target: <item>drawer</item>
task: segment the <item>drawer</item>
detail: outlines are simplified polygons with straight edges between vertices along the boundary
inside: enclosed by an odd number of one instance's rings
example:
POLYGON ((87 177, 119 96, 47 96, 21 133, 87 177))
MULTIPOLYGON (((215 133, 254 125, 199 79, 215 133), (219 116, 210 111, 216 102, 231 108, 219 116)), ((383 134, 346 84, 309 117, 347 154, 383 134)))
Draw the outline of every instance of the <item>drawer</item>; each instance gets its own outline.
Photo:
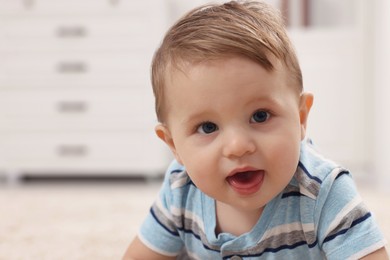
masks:
POLYGON ((74 86, 113 87, 120 86, 133 87, 143 87, 150 84, 149 76, 152 53, 125 53, 118 52, 116 53, 65 53, 41 54, 37 53, 25 54, 16 53, 0 55, 4 58, 0 63, 0 68, 3 69, 0 76, 0 88, 7 88, 36 86, 40 87, 47 86, 52 88, 58 86, 63 86, 67 88, 74 86))
POLYGON ((0 95, 0 133, 23 132, 72 132, 79 131, 83 132, 90 131, 109 131, 116 130, 127 131, 153 129, 157 122, 154 110, 154 99, 152 93, 144 90, 136 90, 116 89, 118 90, 64 91, 3 91, 0 95))
MULTIPOLYGON (((28 37, 13 38, 5 37, 0 44, 0 52, 9 53, 21 53, 29 55, 31 53, 40 53, 45 55, 48 53, 69 53, 78 55, 78 53, 96 53, 98 56, 101 52, 105 53, 110 52, 133 53, 153 53, 157 47, 161 37, 157 39, 151 35, 141 36, 136 39, 129 37, 116 37, 112 36, 104 37, 85 37, 77 39, 75 38, 69 39, 71 38, 64 39, 52 37, 47 39, 28 37), (29 44, 25 44, 27 40, 29 44)), ((164 35, 161 33, 157 33, 154 35, 164 35)))
POLYGON ((83 172, 99 173, 97 172, 110 173, 122 172, 133 173, 156 172, 161 173, 167 165, 170 157, 167 149, 163 143, 156 137, 152 131, 144 132, 135 132, 123 133, 119 132, 105 133, 71 134, 13 134, 5 135, 0 144, 1 153, 5 156, 4 160, 5 167, 14 171, 29 172, 58 172, 62 173, 71 172, 83 172))
POLYGON ((126 15, 155 17, 162 13, 166 13, 167 6, 166 1, 155 1, 151 0, 147 1, 110 0, 29 0, 0 0, 0 15, 20 16, 24 17, 46 15, 60 15, 64 14, 69 15, 126 15))
POLYGON ((10 75, 17 74, 19 78, 21 75, 36 74, 96 74, 93 76, 97 76, 103 73, 105 74, 114 73, 137 73, 141 72, 146 68, 148 74, 152 53, 136 52, 101 52, 97 53, 91 52, 85 52, 75 53, 71 52, 53 53, 16 53, 4 54, 3 67, 5 69, 5 73, 10 75))
POLYGON ((94 17, 82 16, 78 17, 71 16, 49 17, 46 16, 30 19, 15 18, 3 19, 0 28, 4 35, 11 38, 34 38, 41 37, 46 39, 51 38, 60 38, 64 39, 69 38, 102 37, 108 36, 115 37, 123 37, 127 36, 136 40, 138 36, 145 35, 164 29, 160 27, 164 24, 165 19, 150 19, 146 16, 140 17, 110 16, 94 17), (151 31, 145 31, 147 29, 151 31))
POLYGON ((3 41, 0 46, 0 50, 9 51, 53 52, 86 51, 132 51, 138 52, 149 51, 153 51, 158 44, 166 28, 166 20, 152 19, 137 20, 133 18, 123 17, 103 17, 99 18, 91 17, 69 17, 30 19, 18 19, 18 18, 3 20, 0 26, 0 31, 2 35, 3 41), (29 44, 25 44, 27 40, 29 44))
MULTIPOLYGON (((151 89, 149 70, 150 70, 149 66, 145 66, 143 69, 142 67, 136 72, 129 71, 125 73, 123 72, 101 73, 99 74, 87 72, 74 72, 58 73, 36 74, 28 73, 24 74, 12 73, 5 73, 4 70, 0 70, 0 89, 7 90, 23 89, 24 90, 38 90, 36 91, 66 89, 70 90, 84 88, 96 89, 103 88, 113 89, 116 88, 147 89, 151 89)), ((1 60, 0 62, 0 69, 2 68, 1 60)))
POLYGON ((65 117, 75 116, 94 117, 127 117, 138 123, 143 121, 137 118, 141 118, 145 115, 154 115, 154 101, 152 92, 144 89, 103 89, 87 90, 83 90, 66 90, 50 91, 46 90, 42 91, 2 91, 0 97, 0 118, 9 117, 15 118, 22 117, 40 118, 65 117))
POLYGON ((0 135, 12 133, 85 133, 97 131, 104 132, 121 131, 121 132, 144 131, 148 131, 154 128, 157 122, 153 112, 148 113, 144 112, 141 116, 137 115, 133 116, 118 115, 112 116, 99 116, 77 115, 45 116, 15 116, 13 117, 0 115, 0 135))

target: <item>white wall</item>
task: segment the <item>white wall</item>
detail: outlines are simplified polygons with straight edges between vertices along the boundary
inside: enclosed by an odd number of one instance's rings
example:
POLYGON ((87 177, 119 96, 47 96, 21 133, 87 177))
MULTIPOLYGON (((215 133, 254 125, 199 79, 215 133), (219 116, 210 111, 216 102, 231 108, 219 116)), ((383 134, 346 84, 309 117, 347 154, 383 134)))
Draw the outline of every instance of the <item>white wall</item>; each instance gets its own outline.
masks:
POLYGON ((322 27, 329 26, 338 27, 353 26, 358 14, 357 11, 358 6, 356 3, 360 1, 358 0, 322 0, 318 1, 311 1, 311 24, 315 26, 322 27))
POLYGON ((357 29, 345 28, 315 28, 303 30, 290 30, 290 36, 296 47, 302 70, 305 90, 314 93, 314 104, 309 118, 308 129, 308 136, 313 139, 319 150, 323 152, 325 156, 342 164, 358 174, 369 167, 371 159, 365 154, 368 148, 364 138, 369 130, 366 124, 366 102, 365 89, 366 75, 364 71, 365 57, 361 31, 357 29))
POLYGON ((376 175, 378 178, 378 182, 383 189, 389 190, 390 180, 390 96, 390 1, 386 0, 374 0, 373 30, 374 34, 372 47, 374 58, 374 87, 372 88, 375 92, 374 101, 375 135, 372 139, 375 149, 375 155, 376 175))

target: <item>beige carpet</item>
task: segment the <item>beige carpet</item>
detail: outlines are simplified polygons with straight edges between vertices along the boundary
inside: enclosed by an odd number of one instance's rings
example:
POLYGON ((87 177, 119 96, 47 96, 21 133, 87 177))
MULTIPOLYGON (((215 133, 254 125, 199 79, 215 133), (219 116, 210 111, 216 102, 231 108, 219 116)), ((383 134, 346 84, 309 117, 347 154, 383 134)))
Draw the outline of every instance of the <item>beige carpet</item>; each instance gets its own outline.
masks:
MULTIPOLYGON (((29 259, 120 259, 129 242, 136 232, 140 223, 147 212, 158 190, 158 184, 112 184, 106 185, 68 184, 64 185, 52 184, 36 184, 8 187, 10 186, 0 186, 0 260, 29 259)), ((361 194, 373 211, 388 240, 390 236, 390 194, 385 195, 366 188, 361 190, 361 194)))
POLYGON ((120 259, 129 242, 136 232, 139 224, 148 210, 150 204, 153 200, 157 191, 157 185, 126 185, 122 184, 102 185, 47 185, 32 185, 17 187, 0 187, 0 259, 120 259))

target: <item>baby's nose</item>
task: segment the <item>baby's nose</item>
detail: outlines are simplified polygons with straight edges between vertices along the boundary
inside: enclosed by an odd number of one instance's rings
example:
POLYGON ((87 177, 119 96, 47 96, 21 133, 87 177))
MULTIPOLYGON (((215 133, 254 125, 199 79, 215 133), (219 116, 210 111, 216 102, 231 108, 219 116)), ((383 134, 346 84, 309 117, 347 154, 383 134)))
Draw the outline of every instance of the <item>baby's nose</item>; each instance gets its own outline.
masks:
POLYGON ((225 157, 231 158, 240 157, 244 156, 244 155, 253 153, 256 149, 256 145, 253 138, 246 131, 240 130, 235 130, 226 136, 226 137, 223 149, 223 153, 225 157))

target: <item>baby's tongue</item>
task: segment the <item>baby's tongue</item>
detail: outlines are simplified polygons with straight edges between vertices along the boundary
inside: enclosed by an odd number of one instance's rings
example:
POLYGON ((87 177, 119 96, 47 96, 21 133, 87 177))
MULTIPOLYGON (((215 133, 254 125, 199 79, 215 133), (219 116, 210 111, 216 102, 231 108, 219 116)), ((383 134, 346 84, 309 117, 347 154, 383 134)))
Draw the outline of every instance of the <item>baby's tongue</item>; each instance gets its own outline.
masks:
POLYGON ((244 188, 250 187, 260 181, 261 181, 262 177, 262 176, 259 172, 255 171, 248 171, 246 172, 238 173, 228 177, 227 180, 228 181, 230 185, 243 189, 244 188))

